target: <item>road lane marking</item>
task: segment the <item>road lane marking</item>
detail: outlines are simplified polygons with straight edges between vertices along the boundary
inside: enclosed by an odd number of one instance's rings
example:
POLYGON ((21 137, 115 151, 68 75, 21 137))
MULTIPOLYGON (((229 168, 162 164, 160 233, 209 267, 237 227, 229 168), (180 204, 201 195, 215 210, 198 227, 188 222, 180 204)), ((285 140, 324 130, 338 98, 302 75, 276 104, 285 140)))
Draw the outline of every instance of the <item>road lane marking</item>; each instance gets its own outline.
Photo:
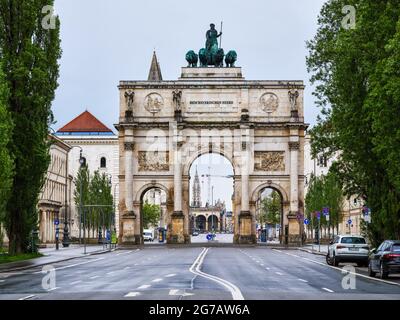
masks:
POLYGON ((80 280, 72 282, 71 281, 70 285, 73 285, 83 282, 80 280))
POLYGON ((61 288, 59 287, 55 287, 50 289, 46 290, 49 292, 56 290, 61 288))
POLYGON ((204 248, 203 250, 196 259, 192 265, 188 270, 194 274, 195 274, 203 277, 218 283, 219 284, 225 287, 231 293, 233 300, 244 300, 244 298, 240 290, 237 286, 230 282, 221 278, 211 275, 201 271, 200 269, 206 255, 209 249, 210 248, 204 248))
POLYGON ((185 290, 173 289, 172 288, 169 292, 169 295, 172 296, 192 296, 195 294, 191 293, 186 293, 185 290))
POLYGON ((142 293, 136 292, 130 292, 123 297, 135 297, 140 295, 142 293))
POLYGON ((167 278, 176 276, 176 274, 169 274, 164 277, 168 277, 167 278))
POLYGON ((123 269, 125 270, 130 269, 130 267, 128 266, 123 269))
POLYGON ((278 275, 283 275, 283 274, 279 272, 274 272, 278 275))
MULTIPOLYGON (((126 251, 128 252, 124 252, 116 254, 116 256, 118 256, 131 253, 134 251, 126 251)), ((136 251, 135 249, 135 252, 139 250, 138 248, 136 251)))
MULTIPOLYGON (((55 270, 53 271, 62 270, 68 268, 77 266, 87 264, 93 262, 99 261, 105 259, 104 256, 103 258, 93 259, 92 260, 79 263, 74 264, 61 267, 53 269, 55 270)), ((33 272, 33 274, 39 274, 43 272, 41 271, 37 271, 39 272, 33 272)), ((51 264, 49 264, 45 266, 51 266, 51 264)))
POLYGON ((158 278, 151 281, 152 282, 160 282, 164 279, 160 278, 158 278))
POLYGON ((5 282, 5 280, 0 280, 0 284, 1 283, 5 282))
MULTIPOLYGON (((359 273, 346 271, 347 274, 351 274, 357 276, 367 279, 384 283, 394 285, 400 286, 400 283, 398 283, 390 281, 364 275, 359 273)), ((339 271, 342 272, 343 270, 342 268, 328 265, 329 264, 324 263, 314 260, 304 257, 300 257, 299 255, 299 259, 300 258, 307 261, 318 264, 322 266, 331 268, 339 271)), ((288 254, 284 252, 282 252, 285 254, 288 254)))
POLYGON ((20 301, 29 299, 35 296, 36 295, 28 295, 28 296, 21 298, 17 299, 20 301))
POLYGON ((110 275, 111 275, 117 272, 118 271, 112 271, 105 274, 110 275))
POLYGON ((282 251, 277 249, 271 249, 274 251, 282 253, 282 251))
POLYGON ((90 277, 90 279, 95 279, 101 277, 99 276, 94 276, 90 277))
POLYGON ((146 289, 152 286, 150 285, 143 285, 137 288, 140 290, 142 289, 146 289))
POLYGON ((300 279, 300 278, 297 280, 307 283, 309 281, 302 279, 300 279))
POLYGON ((333 293, 334 291, 327 288, 321 288, 324 290, 328 292, 333 293))
POLYGON ((268 267, 264 268, 267 270, 270 270, 270 268, 268 267))
POLYGON ((139 263, 135 263, 134 266, 137 266, 138 264, 139 263))
POLYGON ((259 265, 264 266, 264 264, 262 263, 259 265))

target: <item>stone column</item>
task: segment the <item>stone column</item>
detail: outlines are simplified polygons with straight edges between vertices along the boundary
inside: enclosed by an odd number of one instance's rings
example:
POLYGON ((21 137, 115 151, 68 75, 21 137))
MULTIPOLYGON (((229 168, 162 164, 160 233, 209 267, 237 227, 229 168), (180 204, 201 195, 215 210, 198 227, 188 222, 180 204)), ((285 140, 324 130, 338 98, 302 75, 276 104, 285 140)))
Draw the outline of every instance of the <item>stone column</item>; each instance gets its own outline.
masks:
POLYGON ((174 186, 174 211, 171 217, 171 224, 167 238, 167 243, 185 243, 184 220, 184 216, 182 208, 182 155, 180 151, 182 144, 180 137, 178 133, 176 127, 173 137, 173 154, 174 186))
POLYGON ((290 243, 297 243, 300 235, 299 223, 297 217, 299 211, 299 204, 298 179, 299 149, 300 145, 298 137, 294 137, 292 136, 289 142, 290 158, 290 209, 288 217, 289 228, 288 241, 290 243))
POLYGON ((235 239, 235 242, 240 243, 254 243, 256 241, 252 226, 253 222, 252 216, 250 211, 249 200, 249 184, 250 162, 250 135, 248 127, 242 127, 241 142, 241 209, 239 217, 239 228, 238 239, 235 239))
POLYGON ((122 244, 128 245, 133 244, 141 244, 141 239, 140 231, 135 226, 135 219, 136 217, 133 208, 133 168, 134 158, 133 160, 134 152, 133 129, 127 128, 125 131, 124 149, 125 169, 125 205, 126 209, 122 216, 122 220, 120 223, 122 230, 120 230, 122 237, 122 244))

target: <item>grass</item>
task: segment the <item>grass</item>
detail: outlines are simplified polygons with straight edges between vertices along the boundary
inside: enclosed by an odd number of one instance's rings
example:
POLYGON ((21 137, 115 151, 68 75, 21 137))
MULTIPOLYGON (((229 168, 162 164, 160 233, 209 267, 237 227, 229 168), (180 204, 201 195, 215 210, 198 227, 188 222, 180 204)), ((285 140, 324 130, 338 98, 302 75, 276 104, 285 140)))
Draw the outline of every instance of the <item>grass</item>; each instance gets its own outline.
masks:
POLYGON ((42 254, 38 253, 28 253, 16 255, 10 255, 4 252, 0 252, 0 264, 9 263, 11 262, 22 261, 37 258, 43 256, 42 254))

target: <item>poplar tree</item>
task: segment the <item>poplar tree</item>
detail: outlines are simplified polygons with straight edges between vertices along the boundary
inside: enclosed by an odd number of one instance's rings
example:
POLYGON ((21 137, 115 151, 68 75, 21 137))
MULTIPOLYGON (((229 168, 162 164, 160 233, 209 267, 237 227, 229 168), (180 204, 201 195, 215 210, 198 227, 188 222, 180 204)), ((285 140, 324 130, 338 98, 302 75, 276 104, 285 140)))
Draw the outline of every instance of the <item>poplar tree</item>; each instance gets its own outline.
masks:
POLYGON ((44 182, 45 175, 50 161, 48 136, 49 130, 49 124, 53 122, 51 104, 54 98, 59 74, 59 68, 58 61, 61 55, 60 40, 59 35, 60 25, 58 17, 53 16, 50 10, 54 0, 0 0, 0 57, 5 78, 9 91, 7 102, 7 108, 11 115, 13 126, 10 140, 7 146, 7 150, 14 160, 15 166, 12 184, 12 193, 6 205, 5 225, 9 239, 9 254, 17 254, 27 251, 31 232, 37 228, 37 206, 38 198, 44 182))

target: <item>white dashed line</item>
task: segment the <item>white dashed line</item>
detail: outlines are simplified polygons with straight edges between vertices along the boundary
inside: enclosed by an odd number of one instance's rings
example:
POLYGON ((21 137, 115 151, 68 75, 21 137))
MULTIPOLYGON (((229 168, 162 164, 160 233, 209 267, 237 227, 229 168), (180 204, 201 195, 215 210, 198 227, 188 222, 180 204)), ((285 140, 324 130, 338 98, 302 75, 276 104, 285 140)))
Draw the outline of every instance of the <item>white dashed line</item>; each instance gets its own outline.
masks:
MULTIPOLYGON (((118 256, 122 255, 131 253, 134 251, 128 251, 126 252, 118 253, 117 256, 118 256)), ((137 250, 136 249, 136 251, 137 251, 137 250)))
POLYGON ((29 299, 35 296, 36 295, 29 295, 27 296, 19 299, 17 300, 21 300, 20 301, 29 299))
POLYGON ((55 287, 47 290, 48 292, 53 291, 61 288, 59 287, 55 287))
POLYGON ((152 282, 160 282, 164 279, 160 278, 158 278, 151 281, 152 282))
POLYGON ((271 249, 274 251, 282 253, 282 251, 277 249, 271 249))
POLYGON ((142 289, 146 289, 152 286, 150 285, 143 285, 137 288, 140 290, 142 289))
POLYGON ((72 282, 71 281, 70 285, 73 285, 83 282, 80 280, 72 282))
POLYGON ((270 270, 270 268, 268 267, 264 268, 267 270, 270 270))
POLYGON ((327 288, 321 288, 324 290, 328 292, 333 293, 334 291, 327 288))
POLYGON ((130 292, 123 297, 135 297, 140 295, 140 293, 138 292, 130 292))
POLYGON ((264 264, 262 263, 259 265, 264 266, 264 264))
POLYGON ((176 274, 169 274, 164 277, 168 277, 167 278, 176 276, 176 274))
POLYGON ((117 271, 112 271, 105 274, 110 275, 111 275, 115 273, 117 271))
POLYGON ((123 269, 125 270, 130 269, 130 267, 128 266, 123 269))
POLYGON ((283 275, 283 274, 279 272, 274 272, 278 275, 283 275))
MULTIPOLYGON (((98 261, 105 259, 106 258, 99 258, 97 259, 92 259, 92 260, 79 263, 74 264, 61 267, 53 269, 55 270, 53 271, 62 270, 68 268, 74 267, 80 265, 82 265, 98 261)), ((32 274, 39 274, 43 272, 41 271, 37 271, 39 272, 35 272, 32 274)))
POLYGON ((101 277, 99 276, 94 276, 90 277, 90 279, 95 279, 101 277))
POLYGON ((309 281, 302 279, 300 279, 300 278, 297 280, 307 283, 309 281))

